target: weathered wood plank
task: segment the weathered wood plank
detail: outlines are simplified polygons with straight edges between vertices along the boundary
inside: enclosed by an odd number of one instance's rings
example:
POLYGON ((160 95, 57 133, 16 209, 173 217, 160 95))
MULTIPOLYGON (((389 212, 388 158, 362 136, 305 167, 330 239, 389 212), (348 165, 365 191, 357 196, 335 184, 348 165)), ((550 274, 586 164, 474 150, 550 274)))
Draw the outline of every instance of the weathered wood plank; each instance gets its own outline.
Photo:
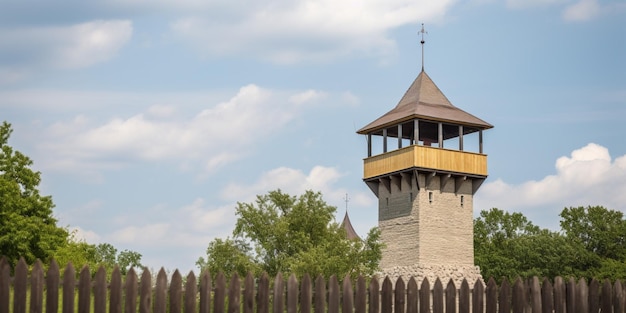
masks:
POLYGON ((18 313, 25 313, 27 309, 27 301, 26 303, 27 291, 28 267, 24 259, 21 257, 17 264, 15 269, 14 286, 14 293, 13 312, 18 313))
POLYGON ((279 272, 275 278, 274 285, 273 296, 274 294, 273 303, 273 313, 284 313, 285 297, 285 291, 284 280, 282 275, 283 274, 279 272))
POLYGON ((566 286, 566 312, 577 312, 576 309, 576 284, 574 278, 570 278, 567 283, 566 286))
POLYGON ((124 287, 124 313, 132 313, 136 312, 137 307, 138 287, 138 278, 134 268, 131 268, 127 273, 125 278, 124 287))
POLYGON ((588 294, 588 299, 589 307, 588 305, 589 312, 598 312, 600 308, 600 286, 599 281, 595 280, 597 279, 592 279, 589 285, 588 294))
POLYGON ((553 293, 554 289, 549 279, 545 278, 544 278, 541 289, 542 312, 543 313, 552 313, 554 309, 554 297, 553 293))
POLYGON ((535 276, 530 280, 529 289, 530 303, 531 309, 533 313, 541 313, 542 311, 541 292, 541 287, 539 281, 539 277, 535 276))
POLYGON ((407 313, 418 313, 418 307, 419 289, 415 277, 411 277, 408 283, 407 288, 407 313))
POLYGON ((613 296, 612 285, 609 279, 605 279, 603 285, 602 284, 601 301, 600 299, 601 305, 601 312, 612 312, 613 296))
POLYGON ((435 282, 433 287, 432 306, 433 313, 444 313, 444 291, 443 286, 441 281, 438 277, 435 282))
POLYGON ((88 266, 84 265, 79 274, 78 295, 78 313, 89 313, 91 304, 91 273, 88 266))
MULTIPOLYGON (((60 270, 57 262, 53 259, 48 269, 46 277, 46 312, 58 312, 59 300, 60 273, 60 270)), ((0 303, 3 301, 0 299, 0 303)), ((2 311, 0 308, 0 312, 2 311)))
POLYGON ((40 260, 37 260, 35 263, 31 272, 31 276, 30 283, 31 287, 30 298, 30 306, 29 313, 41 313, 43 309, 43 284, 44 278, 42 265, 40 260))
POLYGON ((259 278, 257 297, 257 313, 269 313, 269 302, 270 294, 269 296, 270 288, 270 282, 267 273, 263 273, 260 279, 259 278))
POLYGON ((526 296, 525 285, 519 277, 514 284, 512 288, 512 313, 522 313, 525 311, 526 303, 526 296))
POLYGON ((460 287, 459 294, 459 312, 462 313, 469 313, 470 311, 470 290, 469 285, 466 279, 463 279, 463 280, 460 287))
POLYGON ((253 275, 250 271, 246 276, 244 281, 243 304, 243 313, 253 313, 254 311, 255 284, 253 275))
POLYGON ((484 287, 481 281, 480 280, 476 280, 472 293, 472 312, 477 313, 482 313, 484 309, 484 287))
POLYGON ((498 302, 498 286, 492 276, 488 281, 487 284, 485 292, 485 301, 486 313, 497 313, 498 302))
POLYGON ((589 291, 586 280, 583 278, 581 278, 578 283, 576 287, 576 312, 581 313, 585 313, 589 312, 589 300, 590 296, 589 291))
MULTIPOLYGON (((198 290, 196 277, 193 271, 190 271, 186 278, 185 286, 184 291, 184 300, 183 313, 196 313, 196 295, 198 294, 198 290)), ((250 311, 245 313, 251 313, 250 311)))
MULTIPOLYGON (((200 280, 200 302, 199 307, 200 313, 210 313, 211 304, 212 286, 212 281, 210 273, 206 270, 201 273, 200 280)), ((266 311, 262 313, 267 313, 266 311)))
POLYGON ((402 277, 400 275, 396 281, 394 293, 394 313, 404 313, 405 309, 405 300, 406 290, 404 281, 402 277))
POLYGON ((430 311, 430 298, 431 294, 430 289, 430 284, 427 278, 426 279, 425 277, 420 286, 419 295, 419 312, 422 313, 429 313, 430 311))
POLYGON ((317 313, 322 313, 326 312, 326 283, 321 275, 319 275, 316 280, 315 283, 315 287, 314 312, 317 313))
POLYGON ((380 313, 380 308, 379 277, 375 276, 371 278, 368 289, 368 313, 380 313))
POLYGON ((445 312, 448 313, 456 313, 457 311, 457 290, 455 285, 452 279, 450 279, 446 287, 446 305, 445 312))
POLYGON ((71 262, 67 264, 64 270, 63 281, 63 285, 62 308, 64 313, 74 313, 74 305, 75 283, 75 270, 71 262))
POLYGON ((240 297, 241 293, 240 280, 238 274, 234 273, 231 278, 231 280, 228 289, 228 313, 240 313, 240 297))
POLYGON ((554 313, 566 313, 567 306, 566 303, 567 296, 566 295, 566 286, 564 280, 560 277, 556 277, 554 281, 554 313))
POLYGON ((298 309, 298 303, 299 291, 298 282, 296 276, 292 273, 289 278, 287 284, 287 313, 297 313, 298 309))
POLYGON ((167 313, 167 275, 163 267, 159 271, 156 278, 156 286, 154 292, 154 313, 167 313))
POLYGON ((624 305, 624 292, 620 279, 616 280, 613 286, 613 312, 616 313, 624 313, 625 310, 624 305))
POLYGON ((122 279, 120 270, 118 266, 115 266, 112 273, 110 285, 109 290, 110 295, 109 298, 109 313, 122 313, 122 301, 123 297, 122 288, 122 279))
POLYGON ((173 274, 170 282, 169 291, 169 313, 180 313, 182 310, 182 277, 179 271, 175 270, 174 274, 173 274))
POLYGON ((339 313, 340 303, 340 293, 338 280, 336 275, 332 275, 329 280, 328 285, 328 313, 339 313))
POLYGON ((366 313, 367 307, 367 294, 366 279, 361 274, 357 279, 356 285, 355 308, 355 312, 358 313, 366 313))
POLYGON ((344 277, 342 284, 342 313, 353 313, 354 307, 354 297, 352 285, 350 275, 349 277, 349 274, 344 277))
POLYGON ((393 311, 393 287, 391 281, 389 277, 386 277, 383 282, 382 286, 381 295, 381 313, 392 313, 393 311))
POLYGON ((94 297, 94 308, 93 313, 106 313, 106 308, 107 290, 106 271, 103 266, 100 266, 95 276, 94 297))
POLYGON ((213 313, 224 313, 225 307, 224 308, 225 303, 226 283, 226 279, 223 272, 219 272, 216 278, 215 283, 213 301, 213 313))
POLYGON ((10 267, 6 259, 3 255, 0 259, 0 313, 10 313, 10 285, 11 287, 10 278, 10 267))
POLYGON ((151 275, 150 271, 145 267, 140 278, 139 299, 139 313, 150 313, 152 310, 152 286, 151 275))
POLYGON ((500 287, 499 293, 498 308, 498 312, 501 313, 509 313, 511 312, 511 308, 512 290, 507 278, 505 277, 504 277, 500 287))

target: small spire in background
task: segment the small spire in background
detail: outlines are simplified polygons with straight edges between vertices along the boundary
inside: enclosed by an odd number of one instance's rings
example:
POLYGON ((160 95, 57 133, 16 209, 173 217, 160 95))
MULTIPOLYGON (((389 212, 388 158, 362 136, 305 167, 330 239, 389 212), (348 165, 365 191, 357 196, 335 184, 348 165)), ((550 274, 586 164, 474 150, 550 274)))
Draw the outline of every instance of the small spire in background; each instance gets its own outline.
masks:
POLYGON ((425 34, 429 33, 425 31, 424 27, 424 23, 421 24, 421 30, 418 32, 421 33, 421 42, 420 40, 422 51, 422 71, 424 71, 424 45, 425 41, 424 38, 424 34, 425 34))

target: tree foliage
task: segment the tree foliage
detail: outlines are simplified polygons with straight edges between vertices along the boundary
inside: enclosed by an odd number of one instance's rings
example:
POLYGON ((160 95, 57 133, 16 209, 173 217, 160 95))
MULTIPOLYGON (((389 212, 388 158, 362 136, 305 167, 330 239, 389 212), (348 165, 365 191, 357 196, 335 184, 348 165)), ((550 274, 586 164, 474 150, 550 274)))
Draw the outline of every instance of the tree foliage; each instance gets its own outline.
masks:
POLYGON ((13 149, 8 143, 12 130, 11 125, 4 121, 0 126, 0 256, 4 256, 13 267, 22 256, 28 264, 33 264, 38 258, 46 264, 54 257, 60 265, 70 262, 77 266, 88 265, 95 271, 100 265, 104 265, 107 269, 112 269, 117 262, 123 274, 131 266, 140 266, 141 254, 133 251, 125 250, 118 253, 117 249, 108 243, 95 245, 76 240, 74 234, 70 234, 65 228, 57 226, 57 221, 53 215, 54 205, 51 196, 41 196, 38 189, 41 178, 41 173, 30 168, 33 162, 29 157, 20 152, 13 149))
POLYGON ((197 263, 202 269, 207 268, 213 272, 222 271, 227 274, 238 273, 244 276, 249 270, 256 273, 265 272, 272 276, 279 272, 329 276, 336 273, 340 278, 347 274, 373 274, 377 269, 380 261, 382 245, 378 229, 372 229, 364 241, 347 239, 345 230, 333 220, 336 208, 327 204, 319 192, 308 191, 296 198, 277 190, 264 195, 259 195, 254 203, 238 203, 236 209, 237 221, 231 238, 214 240, 207 246, 207 259, 201 258, 197 263))
POLYGON ((54 258, 60 264, 64 264, 71 263, 78 266, 88 265, 93 276, 102 265, 109 275, 117 264, 122 275, 125 275, 131 267, 138 268, 142 268, 141 259, 142 255, 137 252, 129 250, 120 251, 112 245, 108 243, 90 244, 82 240, 75 239, 75 233, 71 233, 64 245, 54 252, 54 258))
POLYGON ((495 208, 488 211, 482 211, 474 223, 474 244, 476 264, 480 266, 483 277, 509 278, 537 276, 544 277, 557 277, 555 276, 622 279, 626 277, 626 246, 624 245, 626 233, 625 221, 621 212, 609 210, 600 206, 590 207, 565 208, 561 213, 561 232, 552 231, 535 226, 520 213, 509 213, 495 208))
POLYGON ((0 255, 4 255, 10 264, 14 265, 20 257, 24 257, 27 262, 31 263, 38 259, 47 261, 56 249, 63 245, 68 235, 65 229, 57 226, 57 220, 53 217, 52 210, 54 205, 50 196, 41 196, 38 189, 41 178, 41 173, 30 168, 33 163, 30 158, 8 145, 8 141, 12 132, 11 125, 4 121, 0 127, 0 255))

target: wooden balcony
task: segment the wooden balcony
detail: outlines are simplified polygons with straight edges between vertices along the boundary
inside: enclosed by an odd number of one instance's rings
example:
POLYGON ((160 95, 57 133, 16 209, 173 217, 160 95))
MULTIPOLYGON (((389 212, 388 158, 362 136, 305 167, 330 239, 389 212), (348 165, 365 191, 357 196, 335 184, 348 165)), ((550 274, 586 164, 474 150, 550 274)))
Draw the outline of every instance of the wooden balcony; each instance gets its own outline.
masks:
POLYGON ((439 171, 487 177, 487 155, 476 153, 463 151, 443 149, 416 145, 406 147, 364 159, 364 179, 370 178, 390 173, 399 172, 413 168, 428 170, 439 171))

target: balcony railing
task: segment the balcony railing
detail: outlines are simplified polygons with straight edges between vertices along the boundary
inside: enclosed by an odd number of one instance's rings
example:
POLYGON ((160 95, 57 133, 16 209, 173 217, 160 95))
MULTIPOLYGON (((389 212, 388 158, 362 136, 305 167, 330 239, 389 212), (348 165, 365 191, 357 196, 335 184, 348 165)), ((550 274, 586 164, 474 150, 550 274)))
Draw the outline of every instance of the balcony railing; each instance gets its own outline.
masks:
POLYGON ((413 168, 417 168, 480 176, 487 176, 487 155, 477 153, 416 145, 413 145, 403 148, 364 159, 364 179, 370 178, 389 173, 397 172, 413 168))

